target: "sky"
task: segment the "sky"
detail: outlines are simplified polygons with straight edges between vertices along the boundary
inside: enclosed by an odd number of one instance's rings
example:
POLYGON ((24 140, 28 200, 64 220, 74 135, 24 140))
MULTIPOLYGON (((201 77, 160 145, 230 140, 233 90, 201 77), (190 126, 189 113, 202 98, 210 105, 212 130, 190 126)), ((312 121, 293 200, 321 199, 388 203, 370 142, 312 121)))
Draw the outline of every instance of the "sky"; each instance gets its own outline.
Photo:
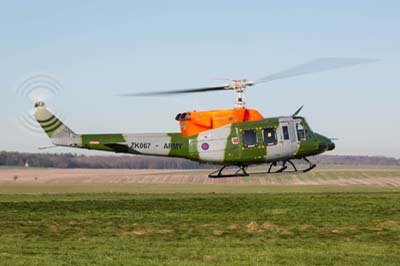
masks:
MULTIPOLYGON (((230 108, 234 106, 234 95, 231 91, 168 97, 126 98, 115 96, 120 93, 178 89, 220 84, 219 77, 256 79, 320 57, 355 57, 381 59, 374 63, 280 80, 249 88, 245 94, 246 106, 258 110, 266 117, 292 114, 299 106, 304 105, 302 113, 315 131, 336 139, 336 149, 329 154, 384 156, 400 158, 400 120, 399 116, 400 82, 400 1, 260 1, 62 1, 1 1, 0 16, 0 95, 1 103, 0 150, 34 152, 39 152, 38 147, 52 145, 46 135, 27 128, 19 120, 33 109, 33 102, 16 90, 28 79, 40 75, 49 76, 60 84, 57 94, 48 99, 46 104, 64 119, 66 124, 78 133, 145 132, 178 132, 179 128, 174 118, 177 113, 187 111, 230 108)), ((82 150, 55 148, 44 152, 86 152, 82 150)))

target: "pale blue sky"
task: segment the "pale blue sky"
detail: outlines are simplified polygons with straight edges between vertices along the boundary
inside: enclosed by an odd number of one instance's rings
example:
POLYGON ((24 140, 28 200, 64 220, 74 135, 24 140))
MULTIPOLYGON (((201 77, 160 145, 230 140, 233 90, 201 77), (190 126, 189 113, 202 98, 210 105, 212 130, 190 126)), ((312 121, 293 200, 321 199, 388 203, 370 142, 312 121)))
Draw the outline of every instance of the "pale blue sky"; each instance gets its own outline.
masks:
MULTIPOLYGON (((400 83, 400 1, 331 1, 112 1, 2 1, 0 11, 0 92, 2 120, 0 150, 37 151, 37 147, 51 145, 45 134, 34 134, 18 126, 18 117, 33 107, 31 102, 16 95, 15 89, 24 79, 36 74, 49 74, 61 83, 64 89, 46 104, 63 115, 71 128, 79 133, 100 132, 148 132, 179 131, 174 117, 178 112, 203 109, 229 108, 233 106, 233 92, 222 92, 160 98, 118 98, 114 94, 155 89, 175 89, 219 84, 212 78, 221 77, 234 77, 255 79, 319 57, 361 57, 382 59, 377 63, 271 82, 248 90, 245 98, 248 107, 255 108, 266 116, 286 115, 292 113, 301 105, 306 105, 302 111, 315 131, 340 139, 333 154, 378 155, 400 157, 399 87, 400 83)), ((55 148, 47 152, 77 151, 55 148)))

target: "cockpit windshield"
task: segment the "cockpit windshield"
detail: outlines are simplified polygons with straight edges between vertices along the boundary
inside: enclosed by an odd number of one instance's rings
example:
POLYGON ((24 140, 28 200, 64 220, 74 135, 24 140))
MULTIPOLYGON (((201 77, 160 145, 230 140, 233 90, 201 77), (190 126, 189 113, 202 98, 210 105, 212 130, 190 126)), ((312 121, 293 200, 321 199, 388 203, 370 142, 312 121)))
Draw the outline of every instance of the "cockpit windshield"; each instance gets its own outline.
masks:
POLYGON ((299 118, 295 120, 295 123, 298 140, 301 141, 307 140, 312 138, 313 134, 314 134, 309 126, 306 121, 305 118, 299 117, 299 118))

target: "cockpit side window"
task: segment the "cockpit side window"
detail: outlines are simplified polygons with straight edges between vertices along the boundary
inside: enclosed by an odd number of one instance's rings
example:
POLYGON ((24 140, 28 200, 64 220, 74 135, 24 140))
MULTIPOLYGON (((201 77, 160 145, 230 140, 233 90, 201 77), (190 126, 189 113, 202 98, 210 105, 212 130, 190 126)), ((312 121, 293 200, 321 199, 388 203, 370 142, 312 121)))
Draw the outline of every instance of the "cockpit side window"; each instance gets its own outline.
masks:
POLYGON ((307 140, 311 139, 314 135, 313 131, 311 129, 304 118, 300 117, 298 117, 299 120, 295 122, 296 124, 296 128, 297 136, 299 141, 307 140))
POLYGON ((282 126, 282 129, 284 140, 289 140, 289 133, 288 126, 282 126))
POLYGON ((302 141, 307 139, 306 135, 306 131, 302 124, 300 123, 296 123, 296 127, 297 135, 299 141, 302 141))

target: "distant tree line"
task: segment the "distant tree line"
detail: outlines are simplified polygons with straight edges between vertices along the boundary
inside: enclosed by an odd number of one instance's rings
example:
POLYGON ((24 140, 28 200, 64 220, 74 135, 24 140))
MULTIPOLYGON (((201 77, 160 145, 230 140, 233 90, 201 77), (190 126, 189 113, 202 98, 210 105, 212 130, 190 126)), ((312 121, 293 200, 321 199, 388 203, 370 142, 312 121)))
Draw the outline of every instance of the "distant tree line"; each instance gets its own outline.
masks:
POLYGON ((59 168, 114 168, 137 169, 191 169, 210 168, 212 166, 183 159, 175 158, 154 157, 142 156, 88 156, 69 153, 30 153, 12 152, 0 151, 0 166, 21 166, 59 168))
MULTIPOLYGON (((207 164, 202 164, 184 159, 141 156, 88 156, 69 153, 27 153, 0 151, 0 166, 20 166, 58 168, 114 168, 137 169, 195 169, 215 167, 207 164)), ((318 164, 333 165, 400 165, 400 159, 386 157, 372 156, 350 156, 328 155, 321 155, 310 158, 312 161, 318 164)))
POLYGON ((333 165, 387 165, 387 166, 391 165, 396 166, 400 165, 400 159, 382 156, 354 156, 334 155, 320 155, 312 157, 313 162, 318 164, 333 165))

